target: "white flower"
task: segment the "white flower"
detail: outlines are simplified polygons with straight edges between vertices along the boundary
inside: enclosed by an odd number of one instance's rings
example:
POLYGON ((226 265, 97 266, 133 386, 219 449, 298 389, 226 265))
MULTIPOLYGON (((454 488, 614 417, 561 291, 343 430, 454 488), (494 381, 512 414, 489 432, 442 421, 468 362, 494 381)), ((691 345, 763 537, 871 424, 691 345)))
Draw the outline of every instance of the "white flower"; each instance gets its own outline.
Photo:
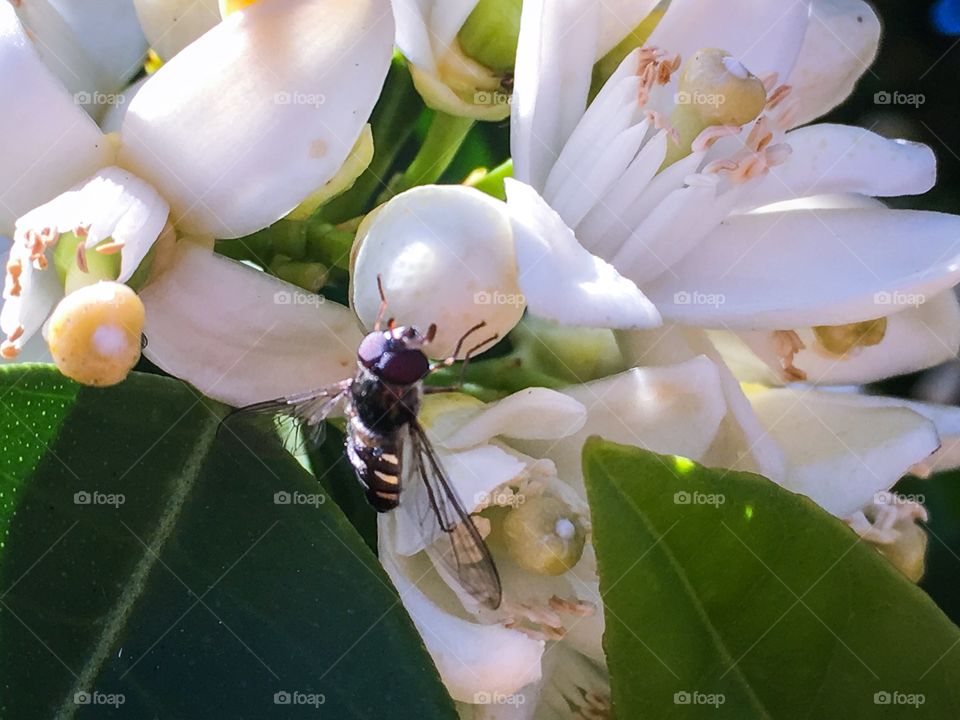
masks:
POLYGON ((727 412, 717 366, 701 356, 675 366, 640 368, 558 392, 533 387, 486 406, 466 397, 429 396, 421 413, 452 483, 484 534, 503 579, 503 604, 497 612, 481 609, 452 581, 448 587, 426 559, 417 526, 400 513, 380 518, 380 555, 455 700, 476 705, 473 717, 485 717, 482 706, 492 697, 505 698, 499 704, 519 706, 522 694, 524 717, 549 717, 587 703, 602 709, 610 699, 602 646, 603 618, 595 558, 589 539, 589 516, 579 454, 586 439, 592 435, 701 460, 709 459, 727 412))
POLYGON ((742 2, 723 4, 689 0, 671 3, 644 47, 629 55, 588 106, 590 75, 597 39, 598 2, 525 3, 520 37, 512 122, 515 177, 538 192, 512 181, 508 186, 509 202, 541 238, 557 235, 557 215, 587 250, 605 259, 643 290, 667 321, 736 332, 765 358, 775 357, 776 367, 826 383, 842 376, 866 379, 873 370, 888 374, 930 365, 956 352, 956 301, 945 292, 960 279, 954 242, 960 219, 939 213, 888 210, 868 196, 896 196, 927 191, 935 177, 934 156, 925 146, 886 140, 866 130, 833 125, 796 126, 837 104, 872 58, 879 32, 876 17, 860 0, 804 3, 742 2), (796 332, 809 349, 815 344, 805 338, 814 326, 841 326, 896 315, 895 327, 867 361, 868 348, 829 359, 830 372, 808 356, 786 357, 778 331, 796 332), (727 126, 708 119, 691 126, 690 109, 712 86, 679 79, 703 47, 727 50, 726 77, 713 80, 717 107, 746 108, 747 86, 765 84, 767 101, 756 121, 727 126), (935 307, 910 310, 913 304, 935 303, 935 307))
MULTIPOLYGON (((49 265, 58 235, 83 227, 91 248, 109 235, 112 249, 122 248, 122 273, 128 278, 156 238, 168 216, 176 230, 205 245, 214 237, 239 237, 273 223, 334 177, 353 149, 380 90, 390 60, 393 24, 387 0, 356 2, 278 0, 237 11, 172 59, 145 83, 123 117, 119 148, 98 129, 43 66, 22 30, 10 5, 0 6, 0 84, 8 94, 22 99, 1 121, 9 160, 0 170, 0 231, 15 238, 4 291, 5 355, 15 354, 38 328, 64 288, 49 265), (276 52, 276 43, 297 42, 298 53, 276 52), (299 96, 314 98, 314 102, 294 102, 299 96), (74 185, 76 192, 57 195, 74 185)), ((350 343, 346 307, 310 305, 289 285, 213 256, 209 251, 183 242, 160 253, 145 300, 151 356, 157 364, 201 386, 206 373, 219 369, 221 385, 206 383, 212 395, 234 401, 248 398, 246 364, 269 355, 277 334, 293 333, 309 314, 310 328, 300 336, 319 340, 314 347, 331 347, 330 364, 348 367, 336 350, 343 337, 350 343), (174 296, 198 274, 205 292, 182 298, 174 296), (261 301, 285 292, 292 300, 267 306, 261 301), (252 309, 244 317, 236 312, 245 304, 252 309)), ((293 373, 253 383, 261 399, 292 391, 293 373)), ((329 364, 302 356, 299 379, 331 381, 329 364)))

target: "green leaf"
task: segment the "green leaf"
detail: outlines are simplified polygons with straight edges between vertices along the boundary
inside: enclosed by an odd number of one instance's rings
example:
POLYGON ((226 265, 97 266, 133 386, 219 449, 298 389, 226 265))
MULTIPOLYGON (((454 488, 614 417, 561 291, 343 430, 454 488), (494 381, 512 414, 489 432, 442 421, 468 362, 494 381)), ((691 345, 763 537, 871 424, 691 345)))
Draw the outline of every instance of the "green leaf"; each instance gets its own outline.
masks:
POLYGON ((683 458, 667 457, 594 439, 587 442, 583 457, 606 620, 604 644, 610 669, 614 711, 618 718, 815 718, 956 717, 960 706, 960 632, 932 602, 847 527, 807 500, 755 475, 703 468, 683 458))
POLYGON ((213 405, 176 380, 133 374, 123 385, 101 390, 77 387, 48 367, 19 365, 0 370, 0 475, 2 543, 0 558, 0 713, 4 718, 124 716, 142 718, 455 717, 454 710, 416 631, 373 555, 318 484, 295 460, 278 452, 275 438, 217 431, 224 408, 213 405))

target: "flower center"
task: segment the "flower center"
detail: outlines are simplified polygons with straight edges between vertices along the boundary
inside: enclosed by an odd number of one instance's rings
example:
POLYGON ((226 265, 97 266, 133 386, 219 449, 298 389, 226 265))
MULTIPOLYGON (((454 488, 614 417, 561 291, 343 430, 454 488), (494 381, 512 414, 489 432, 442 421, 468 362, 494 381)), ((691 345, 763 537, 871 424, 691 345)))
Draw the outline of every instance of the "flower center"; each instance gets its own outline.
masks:
POLYGON ((586 537, 586 532, 578 516, 561 500, 547 496, 533 497, 523 504, 510 510, 505 519, 503 527, 506 539, 506 545, 512 559, 524 569, 539 575, 560 575, 574 567, 582 555, 586 537))

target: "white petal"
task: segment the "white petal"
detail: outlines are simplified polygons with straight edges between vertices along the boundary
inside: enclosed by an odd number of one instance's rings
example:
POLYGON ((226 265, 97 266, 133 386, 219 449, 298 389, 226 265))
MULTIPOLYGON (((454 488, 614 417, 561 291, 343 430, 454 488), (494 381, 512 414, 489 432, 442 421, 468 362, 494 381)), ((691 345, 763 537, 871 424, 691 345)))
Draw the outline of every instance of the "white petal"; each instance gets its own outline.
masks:
POLYGON ((82 46, 102 72, 104 86, 100 89, 108 93, 115 93, 141 70, 147 48, 147 44, 132 0, 115 0, 111 2, 78 3, 73 0, 50 0, 64 18, 78 38, 82 46))
POLYGON ((933 187, 936 179, 936 159, 931 149, 922 144, 899 140, 889 140, 862 128, 829 124, 819 124, 798 129, 786 134, 783 140, 791 145, 793 152, 784 164, 774 167, 767 176, 747 186, 743 205, 751 207, 813 195, 856 193, 877 197, 886 197, 921 194, 933 187))
POLYGON ((94 173, 98 168, 111 162, 113 150, 96 125, 43 64, 21 27, 13 7, 8 3, 0 3, 0 94, 9 99, 0 118, 0 132, 4 139, 4 157, 0 167, 0 234, 12 234, 14 219, 94 173))
POLYGON ((586 421, 586 410, 581 403, 562 393, 545 388, 527 388, 477 410, 452 434, 442 438, 442 445, 452 449, 473 447, 498 436, 517 439, 544 440, 564 438, 580 430, 586 421))
POLYGON ((797 62, 789 77, 789 84, 793 86, 791 98, 800 110, 794 124, 801 125, 821 116, 842 102, 851 92, 856 82, 872 63, 877 51, 881 30, 879 19, 870 5, 862 0, 813 0, 810 20, 797 62))
MULTIPOLYGON (((610 209, 613 219, 604 223, 602 227, 588 226, 582 238, 583 245, 590 251, 606 259, 611 259, 623 248, 634 231, 656 212, 657 208, 674 192, 685 187, 687 177, 696 172, 703 160, 703 153, 692 153, 658 173, 648 182, 644 182, 645 176, 637 177, 642 183, 632 188, 627 184, 634 180, 632 171, 625 173, 619 185, 610 194, 610 209)), ((654 171, 658 170, 670 141, 664 133, 657 137, 662 137, 662 146, 655 137, 638 155, 638 162, 641 158, 646 169, 656 156, 661 158, 654 171), (647 157, 648 147, 652 156, 647 157)), ((662 262, 654 264, 659 271, 665 267, 662 262)))
POLYGON ((134 97, 145 84, 149 80, 149 76, 145 76, 125 88, 122 92, 118 93, 116 97, 118 101, 110 104, 100 120, 100 127, 104 133, 119 133, 127 110, 134 97))
POLYGON ((393 513, 379 517, 380 560, 398 591, 405 608, 416 625, 448 691, 455 700, 472 703, 484 694, 510 695, 541 678, 540 659, 544 651, 544 642, 529 638, 521 632, 508 629, 498 624, 482 625, 459 617, 444 609, 453 607, 456 601, 431 568, 424 568, 423 556, 411 559, 397 556, 391 544, 393 513))
POLYGON ((559 477, 583 493, 581 462, 581 449, 588 436, 599 435, 605 439, 666 454, 676 454, 699 461, 710 446, 726 413, 726 406, 716 366, 708 359, 700 357, 675 366, 648 368, 635 368, 624 373, 570 388, 564 392, 587 407, 587 422, 579 432, 560 441, 510 441, 511 445, 534 457, 548 457, 556 463, 559 477))
POLYGON ((5 284, 3 291, 4 302, 0 312, 0 330, 8 337, 19 334, 19 338, 11 343, 18 353, 38 331, 56 304, 63 296, 64 288, 52 266, 42 271, 34 267, 29 258, 29 253, 22 242, 18 242, 10 249, 9 256, 10 260, 19 262, 22 270, 19 279, 21 290, 17 296, 8 293, 9 286, 5 284))
POLYGON ((585 247, 601 255, 611 256, 633 229, 624 224, 624 216, 628 208, 636 202, 654 178, 662 164, 666 153, 668 137, 665 131, 661 131, 647 142, 624 172, 620 179, 605 196, 602 202, 595 205, 575 230, 585 247), (608 246, 601 245, 601 239, 609 235, 616 238, 608 246), (615 232, 611 233, 611 229, 619 229, 615 232))
POLYGON ((601 2, 600 29, 597 52, 597 60, 604 56, 640 24, 658 4, 661 0, 605 0, 601 2))
POLYGON ((874 209, 779 212, 731 217, 705 238, 698 249, 648 287, 647 292, 664 316, 679 322, 709 327, 779 329, 842 324, 872 319, 889 312, 892 298, 928 298, 956 284, 960 278, 960 218, 939 213, 874 209))
POLYGON ((159 69, 131 102, 122 127, 121 163, 154 184, 171 203, 175 222, 185 233, 228 238, 246 235, 275 222, 335 175, 353 147, 378 96, 390 62, 394 29, 388 0, 273 0, 254 4, 230 16, 159 69))
POLYGON ((714 0, 672 0, 664 16, 646 44, 662 48, 671 54, 680 53, 685 60, 698 50, 705 48, 717 48, 729 52, 757 76, 777 71, 781 80, 787 78, 798 56, 806 29, 809 0, 790 2, 782 0, 727 0, 721 3, 714 0))
POLYGON ((396 44, 400 50, 410 63, 432 73, 436 72, 436 63, 429 19, 435 0, 392 0, 393 9, 396 25, 396 44))
POLYGON ((781 451, 766 434, 737 381, 704 331, 672 325, 653 330, 618 332, 617 339, 625 359, 632 364, 640 366, 669 365, 690 361, 700 355, 710 358, 717 369, 727 411, 710 446, 700 460, 706 465, 754 472, 778 482, 783 478, 785 462, 781 451))
POLYGON ((612 262, 618 270, 638 284, 642 285, 666 272, 696 248, 704 237, 718 226, 730 213, 741 197, 741 187, 736 187, 718 195, 717 186, 693 184, 673 191, 656 206, 626 240, 613 257, 612 262))
POLYGON ((507 205, 471 187, 455 186, 424 186, 402 193, 377 210, 358 231, 359 249, 355 251, 351 296, 352 306, 365 326, 371 330, 382 305, 377 283, 380 277, 390 313, 399 323, 425 329, 432 323, 437 324, 437 336, 427 349, 431 357, 444 358, 450 355, 465 332, 481 322, 487 323, 461 347, 461 352, 495 334, 504 337, 522 318, 524 302, 517 280, 512 226, 507 205))
POLYGON ((328 385, 350 376, 356 365, 356 351, 362 336, 350 311, 234 261, 213 254, 208 250, 181 240, 176 256, 165 271, 149 283, 140 294, 146 308, 145 334, 149 342, 144 354, 161 368, 197 387, 202 393, 236 407, 328 385))
POLYGON ((514 163, 514 177, 539 189, 543 188, 551 168, 586 108, 593 64, 598 50, 600 15, 597 4, 580 0, 526 0, 523 5, 517 54, 511 120, 511 151, 514 163))
MULTIPOLYGON (((528 465, 512 454, 494 445, 482 445, 462 452, 446 452, 438 449, 438 458, 452 487, 469 514, 486 505, 494 490, 521 477, 525 472, 528 465)), ((395 552, 400 555, 409 556, 416 554, 443 535, 439 525, 432 525, 433 536, 426 536, 424 527, 420 520, 432 511, 426 493, 416 493, 421 488, 406 488, 404 503, 416 503, 414 508, 406 507, 397 512, 396 525, 393 543, 395 552)))
POLYGON ((943 472, 960 467, 960 408, 951 406, 905 400, 887 397, 860 395, 856 401, 868 407, 903 407, 919 414, 934 423, 941 445, 935 453, 918 464, 911 471, 925 476, 933 472, 943 472))
MULTIPOLYGON (((960 349, 960 305, 953 290, 948 290, 913 308, 887 315, 887 328, 882 342, 871 347, 860 348, 844 358, 834 356, 819 349, 814 333, 809 329, 798 330, 798 335, 807 348, 795 354, 793 365, 807 374, 807 383, 829 385, 864 384, 932 367, 955 357, 960 349)), ((737 374, 743 381, 783 384, 781 365, 770 332, 739 332, 739 337, 753 352, 738 352, 730 337, 724 345, 737 374)))
POLYGON ((506 183, 507 198, 513 217, 520 286, 532 313, 564 324, 594 327, 625 328, 653 327, 661 323, 657 310, 632 282, 621 276, 611 265, 591 254, 579 244, 574 234, 552 208, 528 185, 509 179, 506 183))
POLYGON ((94 102, 94 94, 108 91, 102 71, 81 43, 80 39, 64 18, 49 0, 35 0, 31 2, 20 2, 15 4, 19 18, 33 43, 36 51, 45 64, 72 96, 77 105, 84 107, 95 118, 101 109, 94 102))
POLYGON ((87 228, 86 248, 90 251, 107 238, 122 245, 119 281, 124 282, 132 276, 162 231, 169 213, 169 207, 150 185, 128 172, 116 167, 107 167, 65 193, 19 218, 16 224, 18 237, 30 229, 55 228, 65 233, 81 226, 87 228))
POLYGON ((181 50, 219 23, 220 19, 218 0, 134 0, 134 4, 144 32, 151 46, 159 56, 165 60, 169 60, 181 50))
POLYGON ((871 502, 877 492, 888 490, 915 464, 921 462, 938 449, 939 442, 934 425, 917 413, 903 408, 865 407, 856 396, 812 391, 773 390, 751 397, 753 407, 770 434, 784 450, 788 464, 786 478, 782 484, 788 489, 808 496, 829 512, 839 517, 846 517, 871 502))

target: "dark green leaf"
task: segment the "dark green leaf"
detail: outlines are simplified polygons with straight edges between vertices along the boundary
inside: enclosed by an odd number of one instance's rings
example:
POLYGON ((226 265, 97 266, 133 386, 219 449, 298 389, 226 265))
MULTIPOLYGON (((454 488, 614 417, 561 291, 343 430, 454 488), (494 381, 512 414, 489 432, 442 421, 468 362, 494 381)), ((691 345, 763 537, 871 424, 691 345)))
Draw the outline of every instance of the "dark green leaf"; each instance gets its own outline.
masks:
POLYGON ((136 374, 118 387, 101 390, 77 387, 49 368, 16 366, 0 370, 0 435, 3 439, 1 521, 6 532, 0 558, 0 709, 4 718, 94 717, 175 718, 385 718, 456 717, 420 639, 375 558, 315 480, 290 458, 258 450, 276 442, 264 436, 217 433, 223 408, 211 405, 178 381, 136 374), (118 709, 106 703, 120 694, 125 701, 118 709))
POLYGON ((614 710, 618 718, 896 718, 957 717, 960 707, 960 632, 921 590, 914 586, 850 529, 809 502, 756 475, 703 468, 685 460, 620 446, 594 438, 584 448, 584 465, 606 614, 605 648, 611 673, 614 710))

